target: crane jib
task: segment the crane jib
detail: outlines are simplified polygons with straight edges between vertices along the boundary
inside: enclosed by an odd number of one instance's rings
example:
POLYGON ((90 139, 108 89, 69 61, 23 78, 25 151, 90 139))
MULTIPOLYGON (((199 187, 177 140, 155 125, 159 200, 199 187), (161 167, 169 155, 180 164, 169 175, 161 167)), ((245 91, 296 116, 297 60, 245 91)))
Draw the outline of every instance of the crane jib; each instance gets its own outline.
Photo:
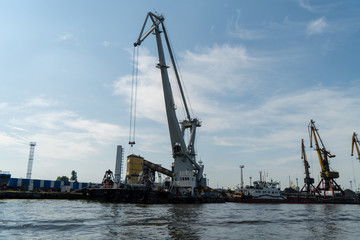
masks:
MULTIPOLYGON (((319 160, 321 168, 321 177, 324 178, 338 178, 340 173, 333 171, 330 170, 330 165, 328 159, 328 158, 332 158, 336 156, 329 153, 326 149, 316 127, 315 126, 315 121, 311 120, 308 127, 309 128, 310 144, 313 138, 314 139, 315 147, 315 151, 317 151, 317 153, 319 160), (321 148, 319 144, 319 142, 321 144, 321 148)), ((309 146, 312 147, 312 145, 309 146)))

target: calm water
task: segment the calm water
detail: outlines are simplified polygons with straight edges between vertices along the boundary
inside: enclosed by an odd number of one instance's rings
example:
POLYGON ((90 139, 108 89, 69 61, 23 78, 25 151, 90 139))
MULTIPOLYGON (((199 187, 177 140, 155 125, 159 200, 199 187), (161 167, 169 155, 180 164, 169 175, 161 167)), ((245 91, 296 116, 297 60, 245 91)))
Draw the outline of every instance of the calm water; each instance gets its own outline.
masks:
POLYGON ((109 204, 96 202, 57 200, 0 200, 0 239, 328 239, 360 239, 360 205, 306 205, 284 204, 240 204, 236 203, 192 205, 152 205, 130 204, 109 204))

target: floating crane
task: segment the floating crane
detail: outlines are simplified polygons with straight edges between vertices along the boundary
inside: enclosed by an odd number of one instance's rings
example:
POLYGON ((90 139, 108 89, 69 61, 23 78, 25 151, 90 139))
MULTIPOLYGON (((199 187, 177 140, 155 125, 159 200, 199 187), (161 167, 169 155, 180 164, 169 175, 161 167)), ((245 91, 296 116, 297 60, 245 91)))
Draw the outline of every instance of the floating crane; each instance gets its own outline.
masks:
POLYGON ((312 178, 311 179, 309 170, 310 166, 307 160, 305 149, 304 141, 305 140, 301 139, 301 159, 303 159, 304 163, 305 170, 305 174, 304 183, 305 183, 300 192, 313 193, 315 192, 315 187, 313 186, 314 180, 314 178, 312 178))
POLYGON ((201 122, 196 118, 192 118, 188 108, 173 54, 164 24, 164 17, 150 12, 147 15, 137 41, 134 43, 134 47, 140 46, 145 39, 152 33, 155 35, 156 39, 159 61, 157 66, 160 70, 161 74, 164 98, 171 144, 172 150, 172 155, 174 159, 173 170, 174 175, 172 185, 173 189, 177 192, 189 191, 191 188, 191 192, 194 196, 194 189, 197 188, 206 187, 206 180, 203 176, 203 172, 204 166, 196 162, 195 142, 196 128, 201 126, 201 122), (181 96, 182 102, 184 106, 186 114, 186 119, 179 123, 176 113, 176 109, 167 69, 169 68, 166 63, 162 42, 161 34, 163 34, 169 54, 181 96), (187 145, 184 138, 185 130, 190 132, 187 145), (151 22, 151 27, 144 33, 145 28, 148 22, 151 22))
POLYGON ((336 156, 331 154, 326 149, 319 135, 318 130, 315 126, 315 121, 311 120, 308 126, 308 128, 310 139, 310 146, 312 149, 312 139, 314 139, 315 147, 315 151, 317 152, 321 168, 320 177, 321 175, 321 180, 315 189, 316 192, 324 191, 324 198, 327 191, 331 191, 333 198, 335 198, 335 193, 340 192, 344 197, 344 192, 336 182, 334 179, 339 178, 339 173, 331 170, 328 158, 333 158, 336 156), (319 142, 322 146, 320 148, 319 142))
POLYGON ((354 146, 356 147, 357 152, 358 156, 357 158, 360 162, 360 149, 359 151, 360 146, 360 142, 358 138, 356 133, 354 131, 352 139, 352 145, 351 156, 353 156, 354 146))

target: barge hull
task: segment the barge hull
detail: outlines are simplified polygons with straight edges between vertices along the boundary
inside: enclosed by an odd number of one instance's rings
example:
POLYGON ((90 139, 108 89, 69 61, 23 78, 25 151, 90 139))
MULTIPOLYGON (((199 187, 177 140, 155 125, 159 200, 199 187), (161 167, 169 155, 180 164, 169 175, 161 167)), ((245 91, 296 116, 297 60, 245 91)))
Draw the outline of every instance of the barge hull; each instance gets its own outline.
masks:
POLYGON ((161 191, 154 191, 134 189, 100 189, 87 189, 83 191, 84 198, 87 200, 95 200, 107 202, 122 203, 134 203, 157 204, 166 204, 199 203, 224 203, 225 199, 222 197, 214 195, 215 196, 198 196, 200 197, 174 195, 169 192, 161 191))

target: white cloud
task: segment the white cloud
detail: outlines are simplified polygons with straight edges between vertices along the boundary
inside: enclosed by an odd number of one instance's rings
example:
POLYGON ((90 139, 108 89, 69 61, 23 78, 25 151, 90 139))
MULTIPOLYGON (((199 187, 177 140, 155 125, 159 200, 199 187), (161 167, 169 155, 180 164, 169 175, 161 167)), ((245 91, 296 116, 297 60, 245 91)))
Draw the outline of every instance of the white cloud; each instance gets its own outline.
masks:
POLYGON ((311 12, 312 12, 314 11, 312 6, 310 4, 308 0, 299 0, 299 4, 302 8, 306 9, 311 12))
POLYGON ((58 36, 58 40, 61 41, 65 41, 74 39, 74 35, 70 33, 66 32, 58 36))
MULTIPOLYGON (((150 119, 157 122, 164 123, 165 119, 163 118, 164 114, 164 104, 161 81, 161 76, 159 70, 155 67, 158 62, 156 57, 151 56, 146 48, 142 47, 142 50, 139 57, 138 75, 137 90, 137 101, 136 105, 137 109, 137 117, 150 119)), ((128 75, 118 79, 118 80, 114 82, 114 95, 124 95, 128 101, 130 106, 132 87, 132 76, 128 75)))
POLYGON ((66 121, 64 121, 64 125, 68 126, 75 130, 85 133, 87 139, 93 139, 98 144, 106 144, 112 141, 118 137, 121 136, 125 136, 127 135, 125 131, 119 127, 115 125, 106 123, 103 123, 96 120, 90 120, 77 117, 76 119, 70 119, 66 121))
POLYGON ((342 4, 344 4, 340 1, 335 3, 330 3, 325 1, 326 4, 322 5, 320 5, 310 4, 310 0, 298 0, 299 6, 309 11, 310 12, 318 13, 322 12, 326 12, 337 7, 342 4))
POLYGON ((246 29, 240 25, 236 25, 232 27, 234 28, 230 28, 230 26, 227 30, 227 34, 228 32, 229 36, 244 40, 255 40, 263 38, 263 34, 259 32, 260 31, 246 29))
POLYGON ((240 22, 241 11, 238 8, 237 13, 237 15, 235 21, 233 19, 229 20, 228 25, 227 23, 226 31, 229 36, 244 40, 252 40, 261 39, 264 37, 262 32, 260 31, 246 29, 240 22))
MULTIPOLYGON (((268 129, 266 133, 274 139, 282 139, 286 136, 290 137, 294 132, 288 129, 283 133, 281 129, 278 134, 286 134, 281 137, 276 137, 276 133, 270 130, 276 125, 295 126, 306 125, 311 118, 327 121, 327 119, 338 119, 337 115, 342 113, 350 119, 354 119, 354 113, 347 115, 347 111, 352 112, 351 108, 355 109, 356 98, 346 97, 348 93, 344 90, 329 89, 322 87, 301 92, 295 92, 285 95, 274 94, 273 97, 267 99, 257 98, 256 95, 261 86, 256 83, 257 79, 253 72, 265 71, 272 66, 271 59, 256 58, 247 53, 246 48, 239 46, 232 47, 227 45, 204 49, 196 53, 188 51, 183 54, 180 63, 186 87, 189 92, 190 101, 194 108, 195 113, 204 121, 201 131, 211 132, 234 131, 246 131, 250 128, 268 129), (247 101, 247 105, 241 104, 241 92, 245 92, 255 101, 247 101), (233 102, 224 101, 227 95, 235 93, 233 102), (219 102, 218 97, 219 95, 223 100, 219 102)), ((165 124, 166 120, 164 108, 162 89, 159 70, 155 68, 157 58, 149 56, 147 50, 140 56, 139 77, 140 81, 138 91, 137 109, 139 118, 145 118, 165 124)), ((131 83, 131 76, 124 76, 114 83, 114 94, 126 95, 130 103, 131 83)), ((236 142, 240 144, 252 141, 247 139, 242 141, 233 141, 231 134, 228 140, 218 135, 215 140, 222 145, 232 145, 236 142)), ((175 97, 177 93, 173 89, 175 97)))
POLYGON ((4 102, 0 102, 0 109, 4 109, 8 107, 8 103, 4 102))
POLYGON ((105 42, 104 40, 102 44, 104 47, 108 47, 112 45, 112 43, 108 41, 105 40, 105 42))
POLYGON ((20 144, 17 138, 16 138, 12 136, 10 136, 6 133, 1 133, 0 131, 0 144, 4 146, 18 145, 20 144))
MULTIPOLYGON (((225 89, 229 90, 230 89, 235 90, 234 85, 237 90, 241 89, 242 84, 248 85, 247 88, 256 83, 252 82, 249 82, 249 70, 251 71, 257 68, 262 62, 267 60, 264 58, 258 58, 250 55, 245 47, 241 46, 231 46, 226 44, 221 46, 215 45, 214 47, 202 49, 198 52, 187 51, 183 56, 183 60, 180 64, 182 69, 187 69, 182 73, 187 83, 186 85, 191 87, 214 92, 224 92, 225 89)), ((256 80, 253 77, 252 80, 256 80)))
POLYGON ((17 124, 21 126, 23 124, 29 126, 36 126, 41 129, 46 131, 55 130, 60 130, 62 127, 65 120, 65 122, 69 119, 73 119, 77 117, 77 116, 74 112, 64 110, 66 111, 56 111, 44 112, 33 114, 27 116, 23 119, 18 119, 11 121, 15 124, 17 124))
MULTIPOLYGON (((201 49, 198 53, 187 51, 182 55, 182 59, 179 63, 181 70, 181 74, 185 83, 183 87, 189 92, 190 98, 189 102, 194 108, 196 114, 213 112, 213 108, 217 108, 216 97, 210 97, 211 94, 226 96, 229 92, 238 94, 256 88, 257 84, 257 78, 255 72, 259 66, 269 60, 265 58, 258 58, 249 55, 243 46, 216 45, 212 48, 201 49), (208 108, 211 104, 212 108, 208 108)), ((138 92, 137 93, 137 117, 149 119, 164 124, 166 121, 164 110, 164 104, 160 71, 155 67, 157 63, 157 58, 152 56, 146 48, 142 47, 139 58, 138 92)), ((132 84, 132 76, 126 75, 114 82, 114 94, 119 95, 125 95, 130 105, 132 84)), ((179 110, 182 106, 175 82, 172 84, 175 101, 179 110)), ((171 80, 174 80, 171 67, 169 73, 171 80)))
POLYGON ((8 125, 6 126, 13 130, 22 132, 23 131, 28 131, 26 129, 18 127, 16 126, 8 125))
MULTIPOLYGON (((105 144, 113 140, 117 137, 124 135, 125 133, 121 128, 117 126, 112 124, 104 123, 94 120, 85 119, 79 116, 75 113, 71 111, 51 111, 53 112, 48 112, 36 114, 26 117, 23 121, 25 125, 32 126, 36 126, 40 133, 44 136, 58 135, 63 136, 72 136, 67 140, 72 141, 76 138, 76 142, 80 141, 85 142, 92 142, 98 144, 105 144)), ((19 121, 18 124, 22 124, 19 121)))
MULTIPOLYGON (((96 152, 99 145, 106 145, 116 140, 117 138, 127 136, 127 130, 115 125, 98 121, 99 120, 86 119, 71 111, 63 110, 57 110, 45 111, 41 108, 38 112, 34 111, 23 118, 14 117, 8 120, 8 127, 11 131, 0 133, 0 141, 2 145, 9 146, 13 146, 25 143, 29 141, 34 141, 43 146, 42 150, 45 157, 52 158, 61 158, 68 159, 71 157, 84 157, 89 156, 92 152, 96 152)), ((48 100, 44 99, 45 103, 48 100)))
POLYGON ((311 35, 320 34, 324 32, 328 26, 325 17, 321 17, 321 18, 309 22, 306 29, 307 35, 311 35))
POLYGON ((44 97, 36 97, 29 100, 28 101, 25 105, 27 107, 48 107, 53 106, 57 104, 57 102, 49 99, 45 99, 44 97))

